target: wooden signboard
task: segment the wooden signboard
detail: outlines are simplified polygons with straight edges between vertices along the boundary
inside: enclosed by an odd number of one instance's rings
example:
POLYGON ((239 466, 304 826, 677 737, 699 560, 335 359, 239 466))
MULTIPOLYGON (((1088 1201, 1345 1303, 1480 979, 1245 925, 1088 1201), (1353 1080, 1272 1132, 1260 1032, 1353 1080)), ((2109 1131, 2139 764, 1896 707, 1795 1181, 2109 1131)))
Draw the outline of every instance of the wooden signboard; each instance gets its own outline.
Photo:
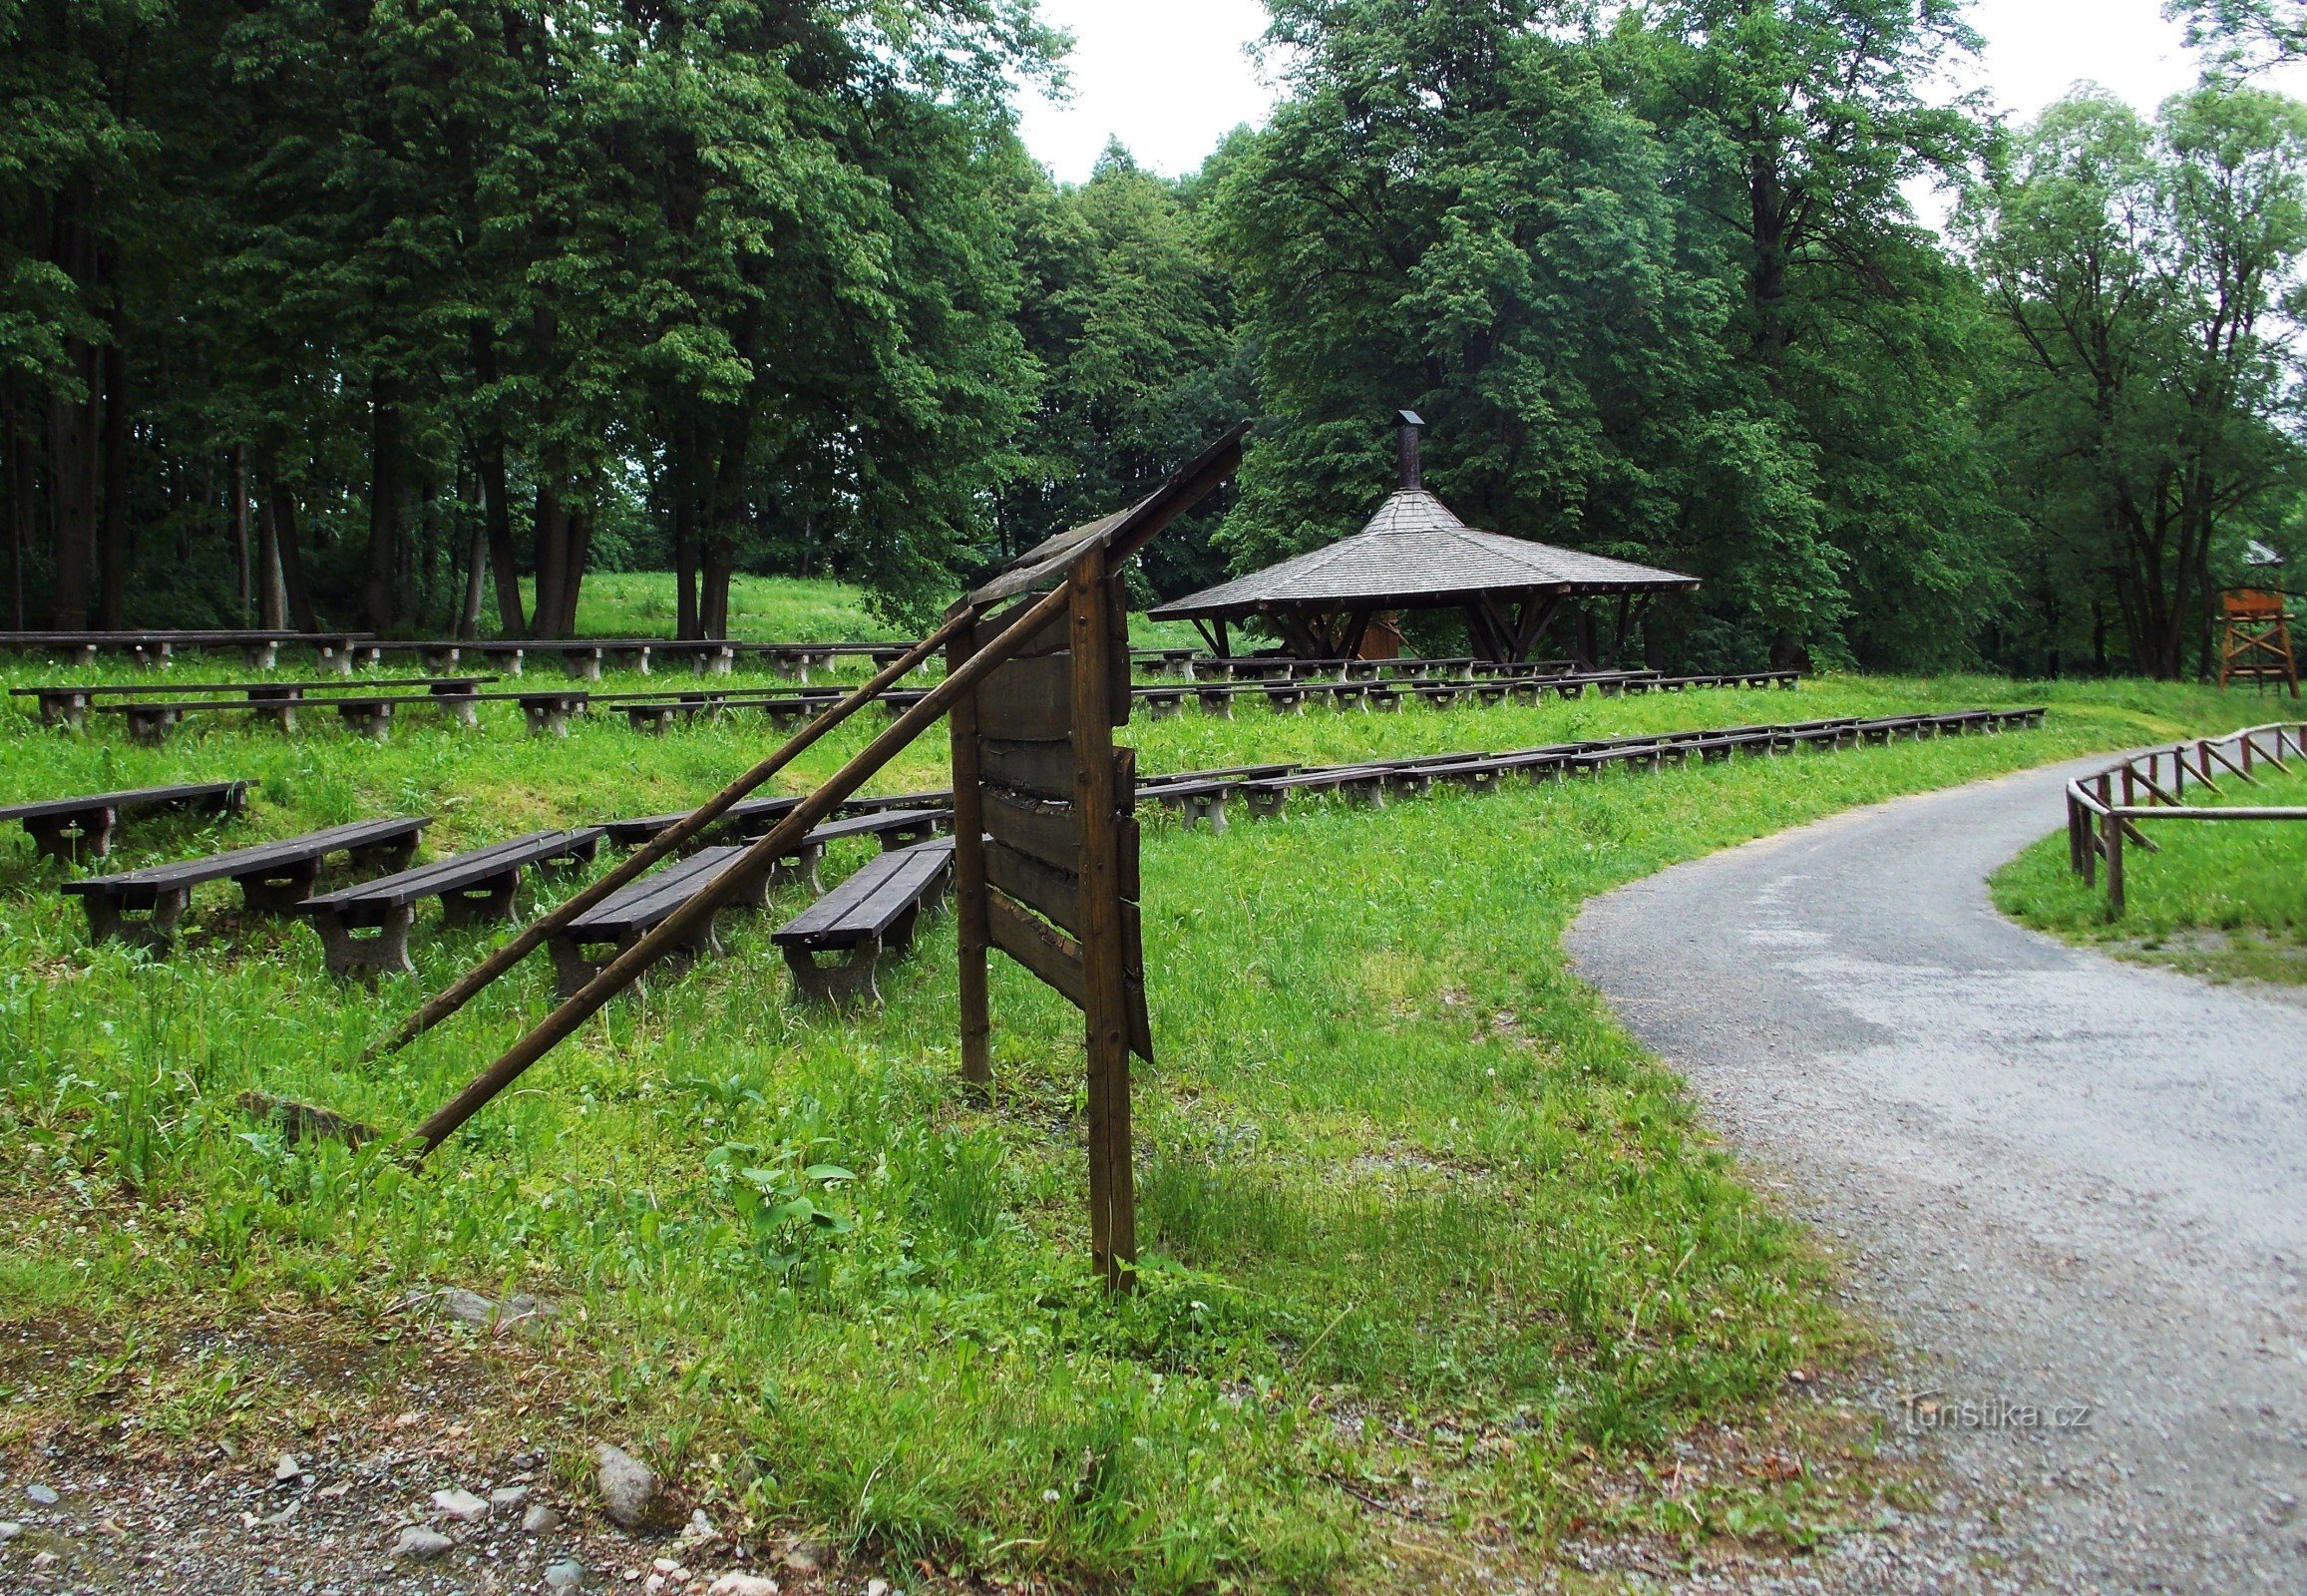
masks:
MULTIPOLYGON (((987 954, 995 948, 1072 1001, 1085 1014, 1092 1254, 1096 1271, 1115 1290, 1131 1285, 1136 1253, 1130 1102, 1130 1054, 1153 1061, 1140 937, 1139 833, 1135 813, 1134 751, 1114 746, 1113 729, 1129 719, 1131 701, 1125 592, 1102 544, 1092 542, 1065 572, 1069 609, 956 703, 951 717, 956 820, 956 890, 964 1077, 979 1087, 990 1083, 987 954)), ((1028 607, 1030 601, 988 617, 950 644, 949 666, 956 669, 1028 607)))

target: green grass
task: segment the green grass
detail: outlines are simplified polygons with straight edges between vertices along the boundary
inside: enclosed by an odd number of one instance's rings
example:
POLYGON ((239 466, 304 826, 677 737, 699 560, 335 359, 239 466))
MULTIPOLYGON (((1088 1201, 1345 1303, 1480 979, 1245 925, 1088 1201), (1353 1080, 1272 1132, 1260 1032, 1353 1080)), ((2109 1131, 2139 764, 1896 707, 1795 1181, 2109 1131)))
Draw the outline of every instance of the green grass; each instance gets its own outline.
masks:
MULTIPOLYGON (((1993 878, 1994 900, 2005 913, 2036 929, 2127 958, 2214 979, 2307 985, 2307 823, 2148 821, 2142 827, 2161 852, 2151 854, 2133 844, 2124 849, 2126 910, 2117 918, 2110 907, 2104 880, 2090 887, 2068 869, 2064 832, 2033 847, 1993 878)), ((2257 787, 2223 776, 2217 798, 2190 789, 2188 802, 2263 807, 2307 807, 2307 773, 2295 763, 2288 777, 2261 766, 2257 787)))
MULTIPOLYGON (((1421 1543, 1466 1535, 1531 1559, 1578 1520, 1802 1543, 1855 1507, 1801 1478, 1692 1497, 1648 1466, 1657 1447, 1702 1425, 1766 1423, 1781 1379, 1843 1345, 1825 1266, 1708 1138, 1680 1081, 1649 1059, 1565 966, 1559 935, 1585 898, 1670 864, 1849 806, 2088 751, 2238 724, 2246 701, 2177 688, 1830 678, 1796 693, 1708 693, 1524 707, 1172 720, 1129 728, 1145 769, 1512 746, 1637 730, 2050 699, 2045 731, 1763 760, 1354 811, 1318 802, 1218 838, 1148 819, 1144 923, 1158 1062, 1136 1079, 1144 1290, 1107 1302, 1086 1277, 1079 1016, 996 959, 996 1096, 977 1108, 958 1091, 951 925, 885 977, 886 1011, 850 1020, 797 1010, 766 935, 798 899, 727 925, 728 956, 613 1004, 413 1176, 374 1150, 285 1146, 233 1107, 252 1088, 400 1129, 433 1108, 551 1004, 541 959, 400 1057, 364 1066, 360 1049, 487 946, 420 919, 416 978, 371 995, 330 985, 308 929, 240 919, 228 894, 203 890, 171 957, 88 946, 80 917, 15 833, 0 843, 0 1140, 17 1152, 0 1171, 0 1382, 13 1396, 0 1447, 119 1426, 262 1447, 311 1383, 249 1355, 218 1385, 213 1326, 330 1327, 385 1369, 401 1296, 424 1284, 539 1292, 564 1307, 551 1351, 562 1406, 544 1440, 572 1459, 594 1434, 640 1444, 719 1520, 826 1532, 873 1555, 1140 1591, 1395 1589, 1421 1543), (80 1369, 138 1368, 140 1382, 55 1378, 46 1351, 80 1369), (1426 1504, 1421 1525, 1363 1505, 1400 1496, 1426 1504)), ((118 867, 384 812, 437 814, 429 855, 539 827, 669 808, 702 797, 773 741, 747 718, 647 738, 606 720, 537 743, 495 707, 479 732, 412 722, 381 748, 319 724, 297 740, 215 724, 155 750, 0 719, 0 799, 172 780, 254 777, 260 800, 242 823, 133 826, 118 867)), ((880 791, 941 785, 943 740, 931 737, 883 774, 880 791)), ((871 714, 804 759, 790 786, 819 778, 883 724, 871 714)))
MULTIPOLYGON (((739 576, 732 578, 728 635, 754 641, 889 640, 907 635, 872 613, 861 591, 845 583, 825 580, 739 576)), ((586 637, 673 636, 677 611, 671 573, 607 573, 587 575, 580 589, 576 632, 586 637)), ((533 599, 533 583, 524 581, 524 595, 533 599)))

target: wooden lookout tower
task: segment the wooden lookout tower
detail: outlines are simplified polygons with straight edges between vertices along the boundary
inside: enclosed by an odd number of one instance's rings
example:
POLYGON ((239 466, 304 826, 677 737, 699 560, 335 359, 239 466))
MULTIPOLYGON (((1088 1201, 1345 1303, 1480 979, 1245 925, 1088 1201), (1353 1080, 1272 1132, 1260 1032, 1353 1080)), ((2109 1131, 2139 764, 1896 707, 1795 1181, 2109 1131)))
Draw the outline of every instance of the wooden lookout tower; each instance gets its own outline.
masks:
POLYGON ((2300 677, 2290 631, 2286 592, 2277 585, 2277 575, 2284 564, 2282 554, 2254 540, 2247 545, 2246 562, 2254 571, 2267 573, 2266 587, 2231 589, 2221 593, 2222 637, 2220 683, 2222 689, 2236 679, 2248 679, 2263 690, 2268 683, 2287 684, 2295 698, 2301 696, 2300 677))
POLYGON ((2221 594, 2223 632, 2220 677, 2221 688, 2237 680, 2249 680, 2263 689, 2270 683, 2288 686, 2294 697, 2302 696, 2300 677, 2290 632, 2286 596, 2279 590, 2234 589, 2221 594))

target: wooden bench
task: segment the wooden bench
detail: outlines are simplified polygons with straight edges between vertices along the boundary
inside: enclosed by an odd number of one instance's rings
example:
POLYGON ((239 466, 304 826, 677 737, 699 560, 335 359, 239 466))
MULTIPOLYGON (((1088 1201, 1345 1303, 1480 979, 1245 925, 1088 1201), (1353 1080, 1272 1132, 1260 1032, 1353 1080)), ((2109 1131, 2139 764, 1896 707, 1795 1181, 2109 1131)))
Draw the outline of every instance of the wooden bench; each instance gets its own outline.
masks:
MULTIPOLYGON (((869 837, 879 840, 885 852, 923 842, 952 826, 951 808, 875 808, 826 822, 806 834, 775 864, 767 880, 768 887, 806 881, 814 894, 822 891, 820 869, 826 847, 834 842, 869 837)), ((800 803, 799 797, 785 796, 736 803, 712 829, 714 834, 751 842, 765 836, 800 803)), ((617 846, 639 846, 688 816, 687 811, 609 823, 599 829, 617 846)))
POLYGON ((1131 656, 1133 664, 1158 676, 1189 681, 1195 679, 1195 663, 1200 650, 1192 647, 1168 649, 1145 649, 1133 650, 1131 656))
POLYGON ((529 734, 533 737, 567 738, 570 717, 586 713, 589 703, 589 694, 582 690, 529 690, 492 696, 518 702, 522 709, 529 734))
POLYGON ((93 665, 103 653, 126 654, 141 668, 161 668, 171 663, 176 647, 241 651, 250 668, 272 669, 282 642, 310 642, 325 651, 366 633, 303 633, 288 631, 163 629, 147 631, 15 631, 0 633, 0 648, 26 648, 58 653, 79 664, 93 665))
POLYGON ((713 715, 740 709, 758 709, 779 729, 793 728, 815 718, 842 696, 836 691, 807 694, 748 694, 737 692, 691 692, 674 695, 593 695, 593 704, 608 703, 624 714, 634 729, 662 733, 677 719, 692 719, 699 714, 713 715))
POLYGON ((1284 812, 1288 796, 1295 791, 1341 794, 1357 807, 1382 808, 1391 767, 1381 764, 1365 764, 1297 771, 1291 774, 1240 783, 1239 790, 1254 817, 1264 819, 1279 818, 1284 812))
MULTIPOLYGON (((704 849, 631 883, 585 913, 550 939, 549 947, 556 971, 558 995, 563 1001, 577 994, 615 957, 691 901, 737 864, 746 850, 736 845, 704 849), (595 957, 589 950, 606 946, 615 950, 605 958, 595 957)), ((688 958, 720 953, 715 916, 710 918, 684 950, 688 958)), ((767 885, 764 880, 742 895, 735 906, 756 909, 765 906, 767 885)))
POLYGON ((935 908, 951 884, 954 844, 947 838, 883 853, 842 882, 772 936, 790 969, 799 998, 839 1008, 882 1003, 876 973, 885 957, 902 956, 911 944, 923 913, 935 908), (820 956, 837 956, 835 963, 820 964, 820 956))
POLYGON ((391 694, 370 690, 350 694, 323 684, 263 684, 240 698, 156 701, 138 699, 127 702, 90 704, 91 712, 123 716, 132 740, 145 744, 161 744, 188 714, 206 712, 248 712, 252 719, 269 719, 286 733, 295 731, 298 708, 331 708, 353 729, 380 740, 389 735, 396 708, 403 705, 434 707, 467 725, 478 724, 472 704, 488 695, 473 692, 474 683, 487 678, 445 678, 409 683, 428 689, 422 694, 391 694))
POLYGON ((539 832, 301 902, 291 912, 310 920, 323 945, 327 969, 336 979, 373 984, 383 974, 414 974, 407 946, 417 903, 426 898, 440 898, 446 927, 514 920, 515 900, 525 869, 575 866, 589 862, 597 852, 600 830, 539 832))
MULTIPOLYGON (((731 807, 713 829, 728 829, 741 835, 762 836, 802 801, 793 795, 741 801, 731 807)), ((605 823, 599 830, 615 846, 627 848, 640 846, 686 818, 691 810, 605 823)))
POLYGON ((779 862, 771 878, 773 884, 805 880, 814 895, 823 893, 820 871, 826 847, 834 842, 871 837, 879 842, 885 854, 921 845, 952 828, 951 810, 911 809, 886 809, 835 819, 814 829, 779 862))
POLYGON ((1219 769, 1140 779, 1137 790, 1139 799, 1155 801, 1179 813, 1182 826, 1189 828, 1198 823, 1208 824, 1214 833, 1227 831, 1226 799, 1244 783, 1289 775, 1300 768, 1295 762, 1219 769))
POLYGON ((380 664, 388 654, 414 655, 425 672, 437 674, 455 670, 466 650, 480 652, 482 645, 466 639, 386 640, 370 638, 350 638, 339 647, 323 650, 323 665, 341 675, 350 674, 355 667, 380 664))
POLYGON ((288 913, 309 896, 327 856, 346 852, 357 869, 394 872, 406 868, 430 818, 399 818, 358 822, 212 856, 64 884, 64 893, 83 898, 94 942, 115 937, 165 948, 173 939, 194 885, 228 879, 240 886, 245 909, 252 914, 288 913), (150 922, 131 922, 126 916, 149 912, 150 922))
POLYGON ((831 666, 845 649, 839 645, 825 644, 792 643, 756 645, 758 655, 769 662, 777 673, 806 686, 812 666, 831 666))
MULTIPOLYGON (((302 702, 335 703, 350 689, 338 683, 273 681, 199 684, 59 684, 9 689, 11 696, 33 697, 39 702, 44 726, 80 729, 90 708, 97 707, 100 698, 134 699, 167 696, 182 701, 172 706, 179 710, 205 708, 240 709, 271 716, 286 730, 294 730, 294 708, 302 702), (195 701, 192 695, 232 695, 236 697, 195 701)), ((425 689, 437 695, 470 692, 493 676, 413 678, 367 682, 362 690, 370 694, 386 689, 425 689)), ((176 724, 182 713, 168 718, 168 727, 176 724)))
POLYGON ((0 807, 0 822, 21 821, 40 856, 67 864, 109 856, 115 831, 124 814, 149 810, 202 810, 230 817, 244 813, 249 781, 228 781, 120 791, 0 807))

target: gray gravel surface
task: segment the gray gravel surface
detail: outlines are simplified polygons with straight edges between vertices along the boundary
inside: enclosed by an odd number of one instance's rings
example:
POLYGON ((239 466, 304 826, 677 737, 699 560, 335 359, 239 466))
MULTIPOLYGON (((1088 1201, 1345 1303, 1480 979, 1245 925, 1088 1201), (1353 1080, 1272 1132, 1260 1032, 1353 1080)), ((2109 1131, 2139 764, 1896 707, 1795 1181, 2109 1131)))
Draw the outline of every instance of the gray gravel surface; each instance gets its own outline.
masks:
POLYGON ((1984 878, 2060 823, 2062 783, 2103 758, 1862 810, 1667 872, 1592 903, 1568 939, 1573 960, 1640 1037, 1692 1080, 1714 1122, 1848 1266, 1853 1291, 1902 1341, 1903 1377, 1876 1394, 1887 1423, 1942 1460, 1958 1487, 1935 1520, 1852 1542, 1775 1582, 1790 1590, 2307 1591, 2307 1012, 2287 994, 2216 987, 2067 947, 2004 921, 1990 904, 1984 878))

